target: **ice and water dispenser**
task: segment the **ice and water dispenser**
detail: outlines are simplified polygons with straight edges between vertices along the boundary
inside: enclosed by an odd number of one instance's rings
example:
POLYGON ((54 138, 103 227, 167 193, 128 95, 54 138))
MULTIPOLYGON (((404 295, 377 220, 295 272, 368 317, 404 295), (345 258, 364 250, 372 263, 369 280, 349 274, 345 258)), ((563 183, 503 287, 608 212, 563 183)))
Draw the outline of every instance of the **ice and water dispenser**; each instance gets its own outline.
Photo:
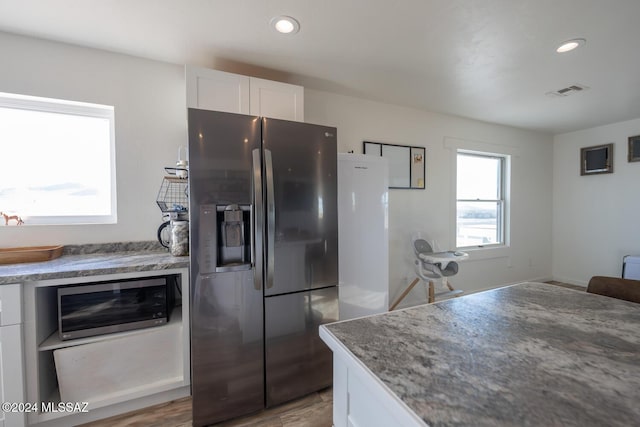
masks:
POLYGON ((203 205, 201 211, 200 250, 202 255, 201 260, 201 271, 210 273, 219 272, 245 270, 250 269, 252 265, 251 230, 251 205, 236 204, 220 205, 203 205))
POLYGON ((234 204, 225 206, 217 206, 217 218, 219 235, 218 242, 218 267, 233 266, 237 266, 251 263, 250 226, 250 205, 241 205, 234 204))

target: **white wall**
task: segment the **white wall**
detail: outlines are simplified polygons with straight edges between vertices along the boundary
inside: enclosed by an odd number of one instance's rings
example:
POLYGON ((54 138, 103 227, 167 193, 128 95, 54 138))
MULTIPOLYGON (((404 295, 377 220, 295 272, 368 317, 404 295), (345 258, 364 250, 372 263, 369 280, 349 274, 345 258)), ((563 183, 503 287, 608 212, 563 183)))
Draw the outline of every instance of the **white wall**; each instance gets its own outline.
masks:
POLYGON ((0 91, 7 92, 111 105, 115 106, 118 223, 113 225, 38 226, 7 227, 0 223, 0 247, 103 242, 155 240, 157 227, 161 224, 161 213, 155 201, 164 173, 163 167, 175 165, 178 146, 186 143, 186 118, 183 67, 91 49, 0 33, 0 51, 3 55, 0 70, 0 91))
POLYGON ((585 286, 593 275, 620 276, 623 256, 629 254, 640 255, 640 162, 628 163, 627 158, 628 137, 640 134, 640 119, 623 122, 554 136, 553 167, 554 181, 553 204, 553 265, 552 270, 554 279, 585 286), (580 148, 608 143, 614 143, 614 173, 580 177, 580 148))
MULTIPOLYGON (((495 144, 514 149, 519 155, 513 158, 511 246, 502 256, 490 259, 474 259, 464 264, 454 282, 460 289, 475 290, 531 279, 551 277, 551 203, 552 173, 546 166, 552 162, 552 139, 547 135, 307 89, 305 93, 305 116, 308 122, 337 126, 340 151, 362 152, 362 140, 424 146, 427 150, 427 190, 390 190, 390 266, 392 299, 414 276, 409 238, 415 230, 427 232, 444 249, 453 249, 454 206, 451 202, 454 196, 452 170, 454 151, 444 146, 445 137, 495 144)), ((185 91, 183 67, 92 49, 0 33, 0 50, 3 54, 3 65, 0 69, 0 91, 113 105, 116 113, 116 135, 118 210, 118 224, 112 225, 0 227, 0 247, 101 242, 153 240, 161 218, 155 200, 164 172, 163 167, 175 164, 178 146, 186 143, 185 91)), ((424 289, 418 289, 407 298, 407 304, 425 300, 424 289)))
MULTIPOLYGON (((452 233, 455 223, 454 198, 452 166, 455 151, 445 147, 445 138, 453 138, 496 145, 517 153, 512 160, 511 207, 511 247, 500 256, 492 259, 480 259, 477 253, 460 267, 460 273, 451 280, 457 288, 471 291, 526 280, 551 278, 551 229, 552 177, 550 166, 552 162, 552 136, 439 114, 306 89, 305 94, 305 118, 307 122, 336 126, 338 130, 338 147, 340 152, 353 151, 361 154, 363 140, 420 146, 426 147, 427 173, 425 190, 390 190, 390 296, 391 302, 415 276, 412 264, 414 257, 410 244, 411 233, 422 230, 438 241, 442 250, 453 249, 455 244, 452 233)), ((406 299, 406 305, 426 300, 424 287, 417 288, 406 299)))

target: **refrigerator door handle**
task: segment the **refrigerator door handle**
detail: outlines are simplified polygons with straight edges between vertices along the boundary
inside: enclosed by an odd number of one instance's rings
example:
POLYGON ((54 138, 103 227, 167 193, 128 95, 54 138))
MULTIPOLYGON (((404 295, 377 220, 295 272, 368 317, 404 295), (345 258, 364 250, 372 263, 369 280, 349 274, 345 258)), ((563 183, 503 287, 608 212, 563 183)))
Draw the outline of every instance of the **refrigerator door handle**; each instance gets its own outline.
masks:
POLYGON ((274 187, 273 167, 272 160, 272 155, 270 150, 264 149, 265 165, 266 194, 267 212, 267 234, 266 238, 267 242, 267 254, 266 289, 273 288, 274 268, 275 216, 274 187))
POLYGON ((252 219, 251 246, 251 253, 252 261, 255 266, 254 279, 254 287, 257 291, 262 289, 263 266, 263 214, 262 177, 260 149, 252 149, 253 173, 254 205, 251 213, 252 219))

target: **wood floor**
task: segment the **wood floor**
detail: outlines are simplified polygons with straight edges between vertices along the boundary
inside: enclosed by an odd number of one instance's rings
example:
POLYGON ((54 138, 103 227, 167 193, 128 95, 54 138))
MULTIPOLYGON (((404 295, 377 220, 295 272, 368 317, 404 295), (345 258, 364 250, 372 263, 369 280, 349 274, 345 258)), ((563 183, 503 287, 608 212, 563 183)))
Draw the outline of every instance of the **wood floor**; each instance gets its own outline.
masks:
MULTIPOLYGON (((288 403, 248 416, 217 424, 215 427, 332 427, 332 389, 328 388, 288 403)), ((84 427, 191 427, 191 397, 182 399, 114 417, 82 425, 84 427)))
MULTIPOLYGON (((267 409, 256 414, 221 423, 215 425, 219 427, 332 427, 332 389, 328 388, 274 408, 267 409)), ((191 427, 191 397, 182 399, 151 407, 110 418, 86 424, 81 427, 191 427)), ((549 281, 547 283, 572 289, 586 291, 586 287, 573 285, 555 281, 549 281)))

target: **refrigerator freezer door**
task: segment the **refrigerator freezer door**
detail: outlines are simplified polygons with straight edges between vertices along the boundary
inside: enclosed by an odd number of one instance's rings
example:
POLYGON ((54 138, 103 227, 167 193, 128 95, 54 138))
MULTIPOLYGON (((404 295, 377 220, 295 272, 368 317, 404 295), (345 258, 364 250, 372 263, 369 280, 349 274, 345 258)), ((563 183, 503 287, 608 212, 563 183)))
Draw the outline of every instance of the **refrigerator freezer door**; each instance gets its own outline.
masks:
POLYGON ((276 295, 338 285, 338 232, 337 209, 337 149, 335 128, 271 119, 263 119, 263 147, 265 151, 266 207, 268 213, 266 229, 274 229, 266 237, 267 259, 273 268, 267 267, 265 295, 276 295), (273 187, 273 194, 268 192, 273 187), (269 206, 271 199, 274 206, 269 206))
POLYGON ((264 381, 262 317, 263 313, 261 292, 257 292, 254 287, 253 269, 238 272, 216 273, 208 276, 204 275, 196 278, 192 300, 191 346, 192 367, 193 426, 203 426, 263 409, 264 405, 264 381))
POLYGON ((273 406, 332 385, 332 353, 319 337, 318 330, 319 325, 337 321, 338 315, 337 286, 323 289, 269 297, 265 298, 265 352, 266 374, 266 398, 267 406, 273 406))

